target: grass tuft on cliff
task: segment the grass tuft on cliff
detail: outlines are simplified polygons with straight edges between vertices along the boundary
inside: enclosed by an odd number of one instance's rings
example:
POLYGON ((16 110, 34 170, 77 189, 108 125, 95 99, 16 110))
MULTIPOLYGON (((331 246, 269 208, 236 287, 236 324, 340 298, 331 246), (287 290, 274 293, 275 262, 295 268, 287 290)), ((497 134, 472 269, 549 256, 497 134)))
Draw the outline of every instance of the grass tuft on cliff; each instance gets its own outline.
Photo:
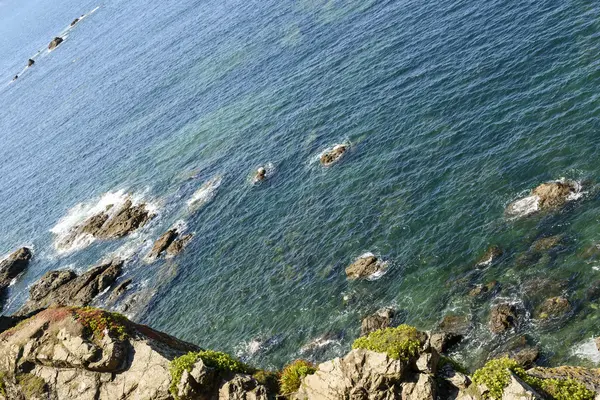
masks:
POLYGON ((174 398, 178 400, 177 386, 180 381, 184 371, 191 371, 194 365, 198 360, 202 360, 207 367, 212 368, 221 373, 236 373, 251 374, 255 372, 255 369, 245 364, 226 353, 210 350, 203 350, 198 352, 190 352, 182 356, 176 358, 171 361, 170 368, 171 380, 170 391, 174 398))
POLYGON ((527 384, 542 394, 553 400, 593 400, 596 395, 581 383, 573 379, 542 379, 528 375, 522 367, 514 360, 507 357, 503 358, 491 360, 473 374, 473 381, 479 385, 485 385, 489 390, 489 397, 493 399, 501 400, 504 390, 510 384, 510 372, 512 372, 527 384))
POLYGON ((295 392, 299 389, 302 380, 305 376, 314 374, 316 370, 315 366, 311 363, 305 360, 296 360, 283 369, 280 379, 280 386, 282 394, 290 394, 295 392))
POLYGON ((419 338, 419 334, 416 328, 404 324, 394 328, 387 328, 378 330, 371 333, 367 336, 356 339, 351 347, 354 349, 364 349, 386 354, 391 358, 399 360, 407 360, 417 355, 419 351, 421 343, 419 338))
POLYGON ((41 378, 31 374, 27 373, 23 374, 17 375, 17 382, 20 387, 22 392, 25 396, 26 399, 43 398, 47 391, 47 386, 45 381, 41 378))
POLYGON ((73 313, 75 319, 91 332, 90 333, 96 338, 102 339, 107 331, 108 333, 120 340, 125 340, 128 336, 127 325, 128 321, 127 318, 120 314, 106 311, 92 307, 74 308, 70 309, 73 313))

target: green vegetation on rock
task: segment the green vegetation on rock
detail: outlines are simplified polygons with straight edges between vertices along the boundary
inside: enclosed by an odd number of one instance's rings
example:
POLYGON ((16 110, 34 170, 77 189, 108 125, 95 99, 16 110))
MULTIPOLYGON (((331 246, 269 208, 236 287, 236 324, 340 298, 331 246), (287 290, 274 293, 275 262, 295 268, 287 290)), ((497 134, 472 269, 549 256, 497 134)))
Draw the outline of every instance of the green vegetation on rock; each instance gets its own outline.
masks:
POLYGON ((117 313, 109 312, 92 307, 87 307, 77 308, 73 307, 72 311, 76 320, 89 330, 95 338, 102 339, 107 331, 108 332, 120 340, 125 340, 128 336, 127 327, 128 319, 122 315, 117 313))
POLYGON ((364 349, 387 354, 390 358, 402 360, 406 360, 417 355, 420 348, 421 342, 419 338, 419 334, 416 328, 404 324, 394 328, 387 328, 378 330, 371 333, 367 336, 356 339, 351 347, 354 349, 364 349))
POLYGON ((466 367, 465 367, 457 361, 449 357, 442 355, 441 354, 438 364, 438 369, 442 368, 446 365, 450 365, 454 371, 459 372, 463 374, 468 375, 468 371, 466 367))
POLYGON ((473 375, 473 381, 479 385, 484 384, 489 390, 489 397, 498 400, 502 398, 503 391, 510 384, 510 372, 512 372, 527 384, 551 399, 558 400, 594 400, 594 393, 588 389, 581 383, 573 379, 544 379, 535 377, 528 375, 522 367, 514 360, 505 357, 487 362, 485 366, 478 370, 473 375))
POLYGON ((6 373, 4 372, 0 372, 0 395, 6 397, 7 393, 6 392, 6 386, 5 381, 6 373))
POLYGON ((281 392, 284 394, 290 394, 295 392, 299 389, 302 380, 305 376, 314 374, 316 370, 315 366, 310 362, 303 360, 296 360, 284 368, 281 375, 280 382, 281 392))
POLYGON ((41 398, 43 397, 47 390, 47 386, 44 380, 37 376, 28 373, 24 374, 17 375, 17 382, 21 389, 26 399, 41 398))
POLYGON ((210 350, 204 350, 197 352, 190 352, 182 356, 176 358, 171 361, 170 368, 171 380, 170 391, 177 400, 177 386, 180 381, 184 371, 191 371, 194 365, 198 360, 202 360, 207 367, 212 368, 221 373, 236 373, 251 374, 255 372, 255 369, 245 364, 226 353, 210 350))

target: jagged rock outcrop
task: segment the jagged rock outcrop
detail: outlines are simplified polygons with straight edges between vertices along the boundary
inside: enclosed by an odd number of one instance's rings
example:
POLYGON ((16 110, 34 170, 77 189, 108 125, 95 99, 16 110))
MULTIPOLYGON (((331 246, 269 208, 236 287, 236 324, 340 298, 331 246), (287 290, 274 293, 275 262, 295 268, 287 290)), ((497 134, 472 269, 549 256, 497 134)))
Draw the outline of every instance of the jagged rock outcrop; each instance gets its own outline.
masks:
POLYGON ((375 256, 369 253, 366 254, 361 256, 345 269, 345 272, 349 280, 353 280, 377 277, 386 272, 387 263, 380 260, 375 256))
POLYGON ((13 280, 26 269, 32 257, 32 253, 30 249, 23 247, 10 254, 7 258, 0 263, 0 310, 3 308, 5 291, 13 280))
POLYGON ((111 286, 120 275, 122 271, 123 263, 122 259, 101 264, 78 276, 75 272, 68 270, 51 271, 46 273, 43 277, 30 288, 30 298, 21 309, 18 314, 22 315, 55 305, 70 306, 84 306, 89 305, 96 296, 103 291, 111 286))
POLYGON ((324 166, 328 166, 338 161, 344 155, 348 148, 348 146, 343 144, 339 144, 324 152, 320 157, 320 163, 324 166))
POLYGON ((155 216, 148 209, 144 203, 140 204, 134 204, 129 198, 120 208, 116 209, 110 206, 104 211, 90 217, 80 224, 75 226, 69 233, 56 244, 57 248, 62 249, 68 249, 76 242, 83 237, 88 236, 98 239, 114 239, 123 237, 140 228, 155 216))
POLYGON ((193 234, 189 234, 179 237, 180 233, 177 229, 170 229, 157 239, 147 257, 152 260, 157 258, 166 253, 167 256, 174 256, 180 253, 191 240, 193 238, 193 234))
POLYGON ((54 49, 64 41, 63 38, 59 37, 56 37, 49 43, 48 48, 49 50, 53 50, 54 49))
POLYGON ((15 399, 21 399, 23 394, 33 388, 23 386, 23 382, 37 382, 35 397, 54 400, 121 399, 151 400, 170 399, 169 389, 170 381, 169 366, 171 360, 190 351, 197 351, 197 347, 146 327, 132 323, 123 317, 95 309, 62 307, 47 309, 0 335, 0 369, 6 390, 15 399))
POLYGON ((502 333, 516 326, 517 320, 517 311, 516 307, 512 304, 508 303, 501 303, 493 306, 491 310, 489 325, 491 332, 497 334, 502 333))

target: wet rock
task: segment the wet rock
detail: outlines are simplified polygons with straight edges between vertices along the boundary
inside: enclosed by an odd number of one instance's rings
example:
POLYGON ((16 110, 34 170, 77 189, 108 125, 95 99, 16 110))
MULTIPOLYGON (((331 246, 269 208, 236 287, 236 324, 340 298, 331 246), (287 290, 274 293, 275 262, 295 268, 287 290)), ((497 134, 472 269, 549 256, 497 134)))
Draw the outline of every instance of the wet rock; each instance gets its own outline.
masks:
POLYGON ((511 304, 507 303, 503 303, 492 306, 490 319, 489 323, 489 327, 492 333, 499 334, 504 332, 516 326, 517 318, 517 311, 515 306, 511 304))
POLYGON ((80 18, 76 18, 71 22, 70 26, 72 27, 77 24, 80 20, 80 18))
POLYGON ((48 49, 51 50, 55 49, 55 48, 63 42, 63 38, 59 37, 55 37, 50 43, 48 46, 48 49))
POLYGON ((266 178, 267 170, 263 167, 259 167, 256 172, 254 176, 253 181, 254 183, 258 183, 264 181, 266 178))
POLYGON ((359 279, 368 278, 381 273, 385 272, 386 264, 378 259, 377 257, 371 254, 367 254, 360 257, 354 261, 351 265, 347 267, 345 271, 348 279, 353 280, 359 279))
POLYGON ((554 318, 558 318, 563 316, 571 310, 571 305, 567 298, 563 296, 559 296, 546 299, 537 310, 537 318, 544 320, 554 318))
POLYGON ((36 62, 32 59, 30 59, 29 58, 27 67, 30 67, 34 65, 35 63, 36 62))
POLYGON ((519 336, 505 342, 497 351, 492 351, 487 360, 506 357, 510 358, 518 362, 522 367, 527 368, 533 367, 540 355, 540 351, 539 347, 529 344, 527 337, 523 336, 519 336))
POLYGON ((72 271, 51 271, 47 273, 37 282, 30 288, 30 298, 21 309, 18 314, 22 315, 54 305, 65 306, 84 306, 89 305, 96 296, 113 284, 122 271, 123 261, 119 260, 115 260, 110 262, 98 265, 82 275, 78 276, 72 271))
POLYGON ((541 238, 537 240, 531 245, 530 250, 536 252, 541 252, 548 251, 562 245, 564 239, 564 235, 555 235, 553 236, 541 238))
POLYGON ((336 162, 344 155, 347 150, 348 146, 341 144, 335 146, 330 150, 323 153, 320 158, 320 163, 325 166, 328 166, 336 162))
POLYGON ((113 304, 120 298, 124 295, 133 281, 130 278, 125 280, 113 289, 107 301, 108 304, 113 304))
POLYGON ((361 327, 361 336, 365 336, 372 332, 377 330, 386 328, 391 326, 395 313, 393 309, 389 308, 384 308, 379 310, 374 314, 368 316, 362 320, 361 327))
POLYGON ((477 263, 477 266, 481 267, 488 266, 492 264, 503 255, 503 251, 499 246, 495 246, 495 245, 490 247, 477 263))
POLYGON ((12 281, 26 269, 32 257, 30 249, 23 247, 10 254, 7 258, 0 263, 0 310, 2 309, 6 290, 10 285, 12 281))
POLYGON ((169 371, 170 361, 190 351, 199 351, 197 347, 151 329, 103 311, 62 307, 47 309, 23 322, 16 327, 1 334, 0 363, 7 392, 15 394, 10 398, 25 399, 22 388, 16 383, 16 371, 26 371, 38 380, 44 382, 48 395, 42 398, 61 399, 126 399, 155 400, 172 398, 169 392, 171 377, 169 371), (110 321, 113 330, 94 331, 90 328, 104 321, 110 321))
POLYGON ((586 291, 586 299, 589 301, 595 301, 599 299, 600 297, 600 280, 598 280, 591 283, 591 284, 586 291))
POLYGON ((568 282, 563 280, 558 280, 542 277, 537 277, 526 280, 521 286, 521 291, 522 295, 534 303, 538 303, 544 300, 549 296, 560 296, 568 287, 568 282))
POLYGON ((148 256, 150 258, 158 258, 173 242, 177 238, 178 234, 177 229, 170 229, 163 234, 157 239, 152 248, 148 256))
POLYGON ((494 280, 485 284, 479 284, 472 288, 469 292, 469 297, 481 299, 485 298, 497 292, 500 287, 497 281, 494 280))
POLYGON ((170 244, 167 249, 166 252, 168 256, 172 257, 180 253, 187 245, 190 242, 194 235, 192 234, 187 234, 181 237, 182 238, 177 239, 170 244))
POLYGON ((581 189, 577 182, 565 180, 544 183, 533 189, 528 197, 516 201, 510 204, 506 210, 506 214, 512 216, 522 216, 531 214, 538 211, 553 210, 559 209, 566 204, 569 200, 574 199, 581 189))
POLYGON ((451 335, 463 337, 466 336, 471 327, 471 322, 468 316, 464 315, 446 315, 438 325, 438 330, 451 335))

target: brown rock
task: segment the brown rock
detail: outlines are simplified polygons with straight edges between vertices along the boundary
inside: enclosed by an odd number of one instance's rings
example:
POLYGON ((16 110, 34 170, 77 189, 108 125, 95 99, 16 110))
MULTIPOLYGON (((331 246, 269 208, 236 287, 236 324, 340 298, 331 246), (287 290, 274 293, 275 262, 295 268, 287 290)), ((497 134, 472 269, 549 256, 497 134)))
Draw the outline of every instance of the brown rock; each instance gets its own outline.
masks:
POLYGON ((0 263, 0 292, 10 285, 11 281, 24 271, 27 267, 32 256, 31 252, 28 248, 24 247, 14 252, 7 258, 0 263))
POLYGON ((438 329, 443 332, 451 335, 463 337, 467 334, 471 327, 471 323, 469 318, 464 315, 446 315, 439 324, 438 329))
POLYGON ((393 309, 389 308, 384 308, 379 310, 374 314, 368 316, 362 320, 361 327, 361 336, 365 336, 372 332, 377 330, 386 328, 391 326, 395 313, 393 309))
POLYGON ((562 244, 564 239, 564 235, 555 235, 553 236, 541 238, 535 241, 530 248, 531 251, 540 252, 547 251, 552 249, 562 244))
POLYGON ((359 279, 366 278, 380 272, 384 271, 385 267, 385 263, 381 262, 378 258, 372 255, 368 255, 360 257, 347 267, 345 271, 348 279, 353 280, 359 279))
POLYGON ((515 306, 506 302, 501 304, 497 304, 492 307, 489 325, 491 332, 498 334, 503 332, 516 326, 517 318, 517 311, 515 306))
POLYGON ((180 253, 187 245, 190 242, 194 235, 192 234, 187 234, 172 242, 169 246, 166 251, 168 256, 174 256, 180 253))
POLYGON ((48 49, 51 50, 55 49, 55 48, 63 42, 63 39, 60 37, 55 37, 50 43, 48 46, 48 49))
POLYGON ((571 305, 567 298, 563 296, 559 296, 546 299, 538 309, 537 314, 538 318, 543 320, 551 318, 557 318, 562 316, 571 310, 571 305))
POLYGON ((486 252, 477 263, 477 266, 486 266, 490 265, 503 255, 503 251, 499 246, 493 245, 486 252))
POLYGON ((154 244, 152 249, 149 254, 148 257, 152 258, 156 258, 160 256, 160 254, 168 248, 178 236, 178 233, 176 229, 170 229, 158 238, 154 244))
POLYGON ((542 184, 535 188, 531 194, 539 197, 539 206, 541 210, 558 208, 562 206, 566 203, 568 196, 576 192, 577 188, 573 182, 566 182, 556 181, 542 184))
POLYGON ((334 148, 322 154, 320 158, 321 165, 327 166, 332 164, 338 161, 344 154, 347 150, 347 145, 336 145, 334 148))
POLYGON ((477 285, 472 289, 470 291, 468 296, 473 297, 481 298, 486 297, 494 292, 498 290, 499 286, 498 282, 494 280, 484 285, 482 284, 477 285))

